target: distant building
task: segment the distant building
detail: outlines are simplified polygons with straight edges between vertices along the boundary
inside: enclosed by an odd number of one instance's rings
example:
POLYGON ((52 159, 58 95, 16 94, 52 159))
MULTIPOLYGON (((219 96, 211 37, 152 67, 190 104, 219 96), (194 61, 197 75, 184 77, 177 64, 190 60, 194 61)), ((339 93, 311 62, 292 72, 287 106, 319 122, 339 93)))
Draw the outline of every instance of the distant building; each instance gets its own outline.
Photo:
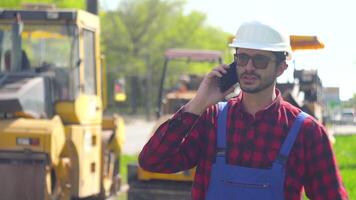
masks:
POLYGON ((340 99, 340 91, 339 87, 324 87, 323 90, 322 99, 323 103, 327 105, 330 104, 340 104, 341 100, 340 99))
POLYGON ((323 103, 323 115, 326 120, 335 120, 335 115, 336 117, 339 113, 340 111, 340 107, 339 109, 341 103, 340 96, 340 91, 339 87, 326 87, 324 88, 323 89, 322 101, 323 103))

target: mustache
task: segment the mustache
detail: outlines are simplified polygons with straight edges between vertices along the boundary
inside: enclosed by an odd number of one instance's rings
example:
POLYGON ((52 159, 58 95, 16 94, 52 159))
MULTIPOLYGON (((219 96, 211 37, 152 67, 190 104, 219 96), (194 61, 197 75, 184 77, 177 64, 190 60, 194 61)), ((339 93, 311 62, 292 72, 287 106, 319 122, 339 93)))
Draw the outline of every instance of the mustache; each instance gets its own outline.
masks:
POLYGON ((259 80, 261 78, 260 75, 257 74, 252 72, 242 72, 244 73, 240 74, 240 77, 249 76, 254 76, 258 78, 259 80))

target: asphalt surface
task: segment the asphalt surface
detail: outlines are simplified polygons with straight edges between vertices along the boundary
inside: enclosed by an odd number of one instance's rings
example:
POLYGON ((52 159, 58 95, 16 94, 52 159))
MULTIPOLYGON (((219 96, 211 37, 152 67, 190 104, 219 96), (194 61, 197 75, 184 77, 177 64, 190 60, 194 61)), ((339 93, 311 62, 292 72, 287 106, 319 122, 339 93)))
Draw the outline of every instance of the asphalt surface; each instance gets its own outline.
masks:
POLYGON ((356 134, 356 124, 352 125, 350 124, 346 124, 344 125, 334 125, 329 127, 328 131, 330 134, 337 135, 343 135, 356 134))
POLYGON ((149 138, 153 130, 153 128, 156 123, 156 121, 152 120, 149 121, 142 117, 125 117, 125 131, 126 135, 125 140, 123 151, 124 154, 133 155, 138 154, 142 148, 149 138))

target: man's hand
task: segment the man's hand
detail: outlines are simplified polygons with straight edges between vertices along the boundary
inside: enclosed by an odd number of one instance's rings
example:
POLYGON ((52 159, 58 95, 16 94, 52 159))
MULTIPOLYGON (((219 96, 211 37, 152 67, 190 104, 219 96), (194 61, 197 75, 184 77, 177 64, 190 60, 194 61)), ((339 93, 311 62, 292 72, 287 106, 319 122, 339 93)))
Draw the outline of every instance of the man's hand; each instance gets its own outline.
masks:
POLYGON ((220 91, 218 83, 220 78, 224 75, 223 74, 227 73, 227 69, 231 66, 224 64, 221 65, 215 68, 205 76, 198 89, 195 97, 186 104, 184 109, 187 112, 193 113, 199 115, 208 107, 222 100, 227 94, 231 93, 234 89, 234 87, 231 88, 223 93, 220 91))

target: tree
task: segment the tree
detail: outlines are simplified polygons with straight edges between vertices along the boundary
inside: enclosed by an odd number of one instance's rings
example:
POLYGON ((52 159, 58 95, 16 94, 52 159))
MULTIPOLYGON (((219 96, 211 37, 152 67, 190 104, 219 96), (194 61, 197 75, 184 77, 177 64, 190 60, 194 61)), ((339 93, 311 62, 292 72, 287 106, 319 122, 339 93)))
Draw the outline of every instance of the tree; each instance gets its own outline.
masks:
POLYGON ((352 95, 354 96, 353 97, 343 103, 343 107, 346 108, 354 108, 356 112, 356 93, 352 95))
MULTIPOLYGON (((117 10, 101 13, 102 33, 102 44, 103 50, 106 56, 109 70, 113 76, 128 76, 137 75, 149 79, 147 83, 154 85, 158 85, 163 63, 163 53, 168 48, 184 48, 207 49, 221 50, 228 53, 227 44, 229 35, 213 27, 206 25, 206 15, 199 12, 192 12, 186 15, 183 10, 184 1, 178 0, 127 0, 121 2, 117 10)), ((197 66, 193 67, 195 72, 200 73, 204 73, 211 69, 197 66)), ((157 87, 152 87, 152 91, 147 93, 152 96, 148 99, 156 99, 157 95, 157 87)), ((187 70, 187 68, 177 68, 176 74, 187 70)))
POLYGON ((22 4, 27 3, 40 3, 53 4, 60 8, 73 8, 84 9, 85 7, 85 0, 8 0, 4 1, 0 1, 0 7, 7 8, 20 8, 22 4))

